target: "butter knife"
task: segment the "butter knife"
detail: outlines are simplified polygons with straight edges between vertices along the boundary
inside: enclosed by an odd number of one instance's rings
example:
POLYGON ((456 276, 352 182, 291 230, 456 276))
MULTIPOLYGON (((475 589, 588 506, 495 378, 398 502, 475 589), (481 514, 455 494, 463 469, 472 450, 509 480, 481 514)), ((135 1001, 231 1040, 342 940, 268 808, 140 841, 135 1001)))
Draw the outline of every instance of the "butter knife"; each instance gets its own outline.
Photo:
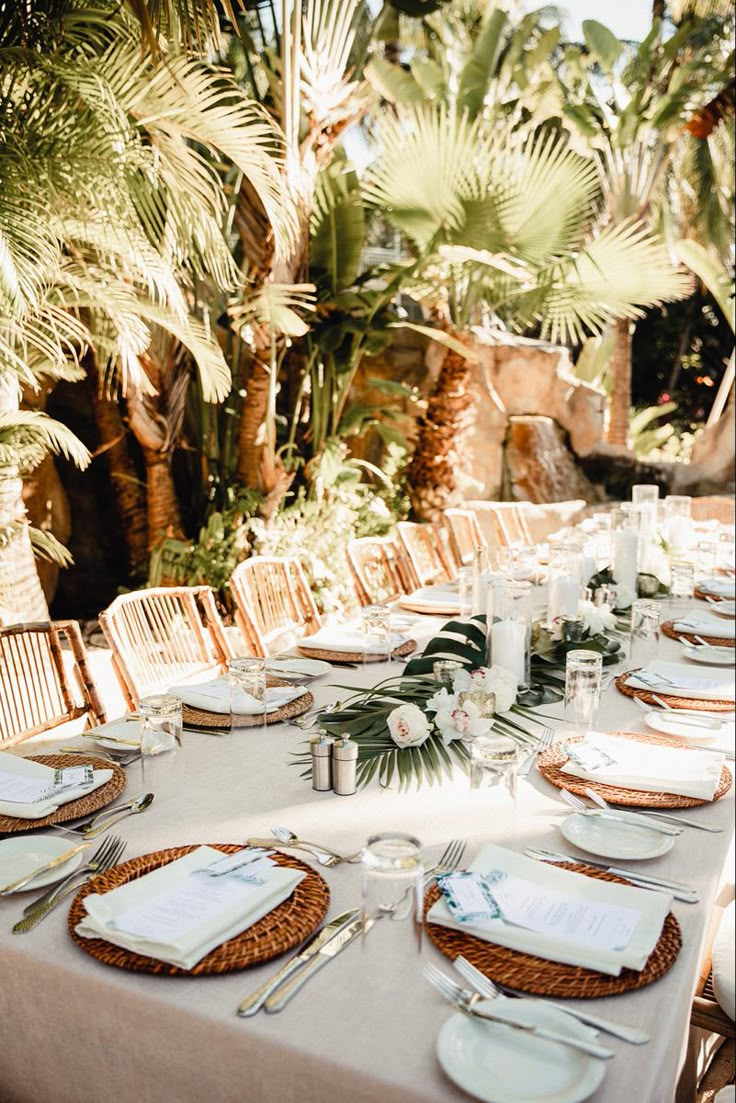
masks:
POLYGON ((361 915, 358 915, 320 948, 291 980, 280 986, 265 1002, 265 1012, 272 1013, 281 1011, 306 982, 312 976, 348 946, 361 933, 370 929, 374 920, 367 920, 364 925, 361 915))
POLYGON ((0 888, 0 895, 6 895, 18 891, 43 874, 52 870, 65 863, 77 854, 80 853, 89 847, 92 843, 84 843, 67 851, 34 870, 12 883, 0 888))
POLYGON ((358 917, 359 912, 356 908, 339 915, 312 937, 303 948, 275 973, 272 977, 256 990, 239 1005, 237 1013, 242 1017, 250 1017, 258 1012, 272 993, 297 970, 303 966, 341 931, 345 926, 358 917))

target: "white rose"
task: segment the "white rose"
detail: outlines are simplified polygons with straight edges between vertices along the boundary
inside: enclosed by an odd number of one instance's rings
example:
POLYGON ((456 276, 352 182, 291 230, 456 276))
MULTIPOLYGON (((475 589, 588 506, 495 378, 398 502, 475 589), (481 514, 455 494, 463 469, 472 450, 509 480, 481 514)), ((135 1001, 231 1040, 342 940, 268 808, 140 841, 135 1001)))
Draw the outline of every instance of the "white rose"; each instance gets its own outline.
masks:
POLYGON ((453 707, 442 708, 436 713, 435 722, 446 746, 455 739, 471 739, 488 733, 493 726, 493 718, 482 717, 478 708, 472 701, 466 701, 461 708, 455 703, 453 707))
POLYGON ((398 707, 391 712, 387 719, 387 724, 391 737, 398 746, 402 748, 413 746, 419 746, 425 742, 430 733, 430 725, 425 715, 419 707, 413 704, 406 704, 398 707))

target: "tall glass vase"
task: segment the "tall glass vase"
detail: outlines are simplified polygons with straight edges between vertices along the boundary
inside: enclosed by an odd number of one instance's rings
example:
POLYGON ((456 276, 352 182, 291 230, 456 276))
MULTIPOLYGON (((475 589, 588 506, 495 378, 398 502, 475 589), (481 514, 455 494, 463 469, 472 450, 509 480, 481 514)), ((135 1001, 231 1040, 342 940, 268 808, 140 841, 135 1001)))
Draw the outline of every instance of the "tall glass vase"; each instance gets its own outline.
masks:
POLYGON ((486 662, 488 666, 498 665, 513 672, 519 686, 528 686, 530 682, 531 638, 531 583, 506 580, 496 580, 488 583, 487 621, 488 625, 486 662))
POLYGON ((636 595, 639 566, 639 537, 640 515, 632 510, 613 510, 612 515, 613 555, 613 577, 615 582, 629 590, 634 596, 636 595))

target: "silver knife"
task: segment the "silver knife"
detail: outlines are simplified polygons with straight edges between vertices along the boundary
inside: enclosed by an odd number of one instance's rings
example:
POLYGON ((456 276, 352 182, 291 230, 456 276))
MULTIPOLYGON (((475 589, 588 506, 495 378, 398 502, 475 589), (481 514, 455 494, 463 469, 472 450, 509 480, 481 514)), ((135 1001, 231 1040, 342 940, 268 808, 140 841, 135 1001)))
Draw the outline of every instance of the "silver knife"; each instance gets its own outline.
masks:
POLYGON ((351 943, 361 933, 370 929, 374 921, 369 919, 364 924, 362 917, 359 913, 352 921, 321 947, 301 969, 294 978, 279 988, 265 1003, 266 1012, 271 1013, 280 1012, 306 982, 311 977, 351 943))
POLYGON ((267 981, 240 1004, 237 1012, 240 1017, 250 1017, 259 1011, 267 999, 287 978, 304 965, 332 939, 337 936, 344 926, 359 916, 359 909, 353 909, 338 916, 314 935, 297 954, 288 961, 267 981))
POLYGON ((54 869, 64 864, 76 855, 89 847, 92 844, 88 842, 75 847, 65 852, 41 866, 36 868, 16 881, 0 888, 0 895, 5 895, 19 890, 27 885, 41 875, 54 869))
POLYGON ((643 887, 655 890, 667 891, 676 898, 684 902, 695 903, 699 902, 699 894, 689 886, 681 883, 668 881, 660 878, 585 858, 551 852, 543 849, 530 847, 524 851, 530 857, 547 862, 582 862, 626 879, 643 887))

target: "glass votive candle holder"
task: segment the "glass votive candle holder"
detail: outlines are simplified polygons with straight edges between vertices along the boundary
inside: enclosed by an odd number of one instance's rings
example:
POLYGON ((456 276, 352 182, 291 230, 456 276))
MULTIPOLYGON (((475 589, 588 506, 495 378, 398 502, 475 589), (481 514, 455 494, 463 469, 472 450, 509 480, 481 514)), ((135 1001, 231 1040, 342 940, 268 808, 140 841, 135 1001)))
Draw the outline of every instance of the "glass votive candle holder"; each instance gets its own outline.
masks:
POLYGON ((495 715, 496 705, 496 697, 495 693, 479 689, 460 692, 458 696, 458 704, 462 710, 468 701, 473 704, 478 710, 480 717, 485 718, 490 718, 495 715))
POLYGON ((565 642, 578 642, 582 641, 585 631, 585 624, 582 616, 577 615, 575 616, 562 616, 557 619, 561 629, 562 639, 565 642))
POLYGON ((462 668, 463 664, 455 660, 438 660, 433 663, 432 669, 434 679, 452 691, 453 686, 453 675, 462 668))
POLYGON ((653 598, 657 593, 659 589, 659 581, 657 577, 651 574, 645 573, 639 573, 637 583, 638 592, 642 598, 653 598))

